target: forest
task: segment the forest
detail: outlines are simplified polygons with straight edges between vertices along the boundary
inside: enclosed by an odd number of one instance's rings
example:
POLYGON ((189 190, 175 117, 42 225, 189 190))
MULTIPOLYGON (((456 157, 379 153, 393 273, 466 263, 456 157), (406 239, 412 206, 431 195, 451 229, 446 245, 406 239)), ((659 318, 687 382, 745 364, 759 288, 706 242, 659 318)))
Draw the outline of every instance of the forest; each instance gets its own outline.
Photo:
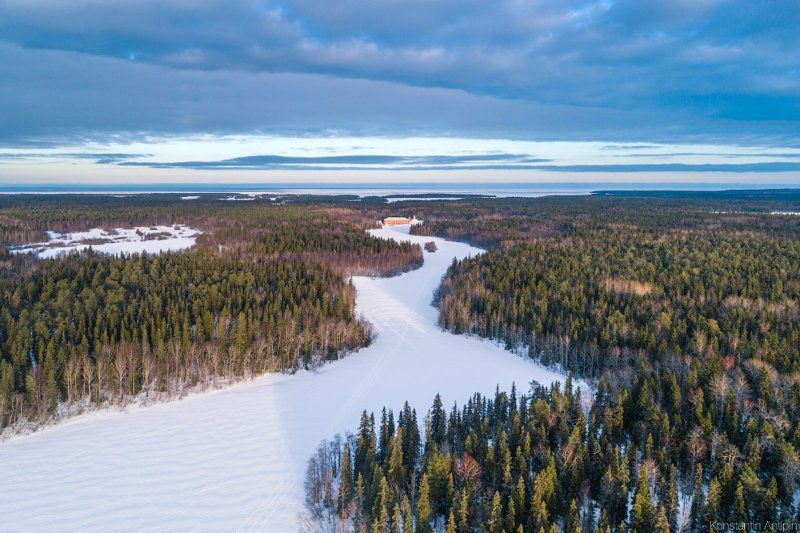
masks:
POLYGON ((27 271, 30 267, 30 257, 9 255, 7 248, 16 244, 47 241, 47 230, 62 233, 99 228, 184 224, 203 231, 200 247, 223 249, 244 258, 311 258, 328 264, 345 275, 391 275, 418 267, 422 261, 422 251, 418 247, 370 237, 362 230, 375 227, 376 221, 386 215, 386 209, 356 209, 351 197, 316 197, 294 196, 275 199, 256 198, 251 201, 220 201, 218 195, 200 196, 197 200, 183 201, 175 194, 144 194, 121 197, 110 195, 0 195, 0 262, 6 275, 27 271))
POLYGON ((434 298, 443 329, 497 340, 540 363, 584 379, 592 385, 593 401, 584 404, 569 380, 563 388, 519 383, 520 389, 462 399, 447 409, 437 397, 429 411, 418 414, 411 406, 376 417, 365 412, 355 433, 323 443, 309 463, 306 487, 309 526, 318 530, 395 532, 708 531, 713 522, 796 524, 800 508, 800 215, 800 195, 796 191, 722 193, 606 193, 583 197, 468 199, 460 201, 409 201, 387 207, 381 198, 297 196, 231 202, 203 196, 189 203, 167 194, 124 197, 71 195, 0 197, 0 427, 40 424, 105 405, 159 401, 271 372, 292 372, 336 359, 372 342, 371 326, 355 315, 351 275, 389 276, 420 266, 423 254, 421 247, 373 238, 363 231, 388 214, 414 215, 425 220, 413 233, 467 241, 488 251, 452 264, 434 298), (117 257, 88 252, 45 260, 10 252, 14 244, 46 240, 46 232, 183 223, 202 231, 196 245, 185 252, 117 257))
POLYGON ((420 266, 423 260, 421 247, 374 238, 365 233, 363 216, 345 220, 333 205, 274 205, 205 201, 187 204, 174 195, 100 196, 43 196, 0 198, 0 266, 0 427, 38 424, 107 404, 123 404, 142 397, 145 402, 172 398, 199 388, 214 387, 270 372, 287 372, 313 367, 371 343, 370 325, 354 315, 355 292, 348 278, 352 275, 391 275, 420 266), (11 254, 9 244, 46 239, 46 230, 62 232, 139 225, 170 224, 187 221, 203 231, 196 246, 184 252, 156 255, 104 256, 91 251, 40 261, 28 254, 11 254))
MULTIPOLYGON (((384 409, 379 420, 364 411, 357 433, 322 443, 309 461, 305 486, 308 523, 320 531, 420 532, 533 532, 632 531, 638 533, 711 530, 712 522, 785 523, 800 518, 792 501, 792 473, 782 470, 764 486, 757 473, 765 463, 774 463, 775 457, 758 450, 757 426, 749 428, 750 454, 741 458, 723 441, 718 441, 710 463, 696 456, 690 471, 692 483, 685 486, 673 459, 677 444, 664 432, 648 432, 642 448, 630 441, 638 423, 625 414, 638 408, 635 397, 617 398, 602 380, 594 402, 588 412, 582 404, 580 392, 567 380, 564 389, 533 384, 528 394, 497 392, 492 399, 477 394, 460 408, 456 404, 447 412, 438 394, 423 422, 407 403, 396 418, 384 409), (686 494, 701 494, 687 504, 686 494)), ((792 437, 796 447, 800 435, 792 437)))
POLYGON ((592 406, 582 406, 573 391, 534 387, 524 396, 499 392, 494 401, 475 397, 445 418, 439 401, 410 430, 406 411, 395 426, 391 414, 382 416, 375 438, 372 419, 365 417, 356 435, 324 444, 309 465, 309 514, 328 530, 401 531, 708 531, 712 522, 797 523, 800 489, 800 217, 775 213, 800 211, 800 196, 794 190, 771 193, 604 194, 587 197, 419 202, 413 210, 427 222, 412 232, 463 240, 488 248, 487 253, 452 263, 435 299, 443 329, 495 339, 545 365, 588 379, 595 389, 592 406))

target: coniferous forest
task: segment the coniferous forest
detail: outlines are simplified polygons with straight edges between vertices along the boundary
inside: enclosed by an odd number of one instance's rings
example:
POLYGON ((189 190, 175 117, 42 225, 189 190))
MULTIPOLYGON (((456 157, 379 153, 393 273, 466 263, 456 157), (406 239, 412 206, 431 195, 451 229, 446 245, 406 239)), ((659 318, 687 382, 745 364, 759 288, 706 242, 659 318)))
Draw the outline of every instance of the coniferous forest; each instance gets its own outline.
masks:
POLYGON ((799 212, 800 196, 789 193, 613 194, 590 197, 418 203, 414 211, 427 222, 412 232, 464 240, 489 249, 485 254, 452 263, 435 299, 443 329, 499 340, 540 363, 586 379, 593 387, 593 401, 584 405, 570 383, 563 390, 532 385, 518 391, 499 391, 494 398, 474 397, 447 410, 438 397, 430 410, 419 415, 406 406, 397 417, 385 411, 378 420, 365 412, 356 434, 324 443, 309 464, 307 499, 310 521, 322 529, 368 531, 524 532, 575 531, 709 531, 713 523, 790 524, 800 517, 800 217, 782 212, 799 212))
POLYGON ((318 365, 371 343, 371 326, 354 315, 355 292, 348 279, 353 274, 390 275, 419 266, 423 256, 420 247, 370 237, 356 220, 342 221, 330 206, 262 205, 231 206, 229 202, 209 201, 185 205, 173 195, 145 195, 129 197, 33 196, 0 198, 0 241, 6 244, 47 239, 45 231, 76 231, 96 227, 121 227, 188 222, 203 231, 196 245, 185 252, 117 257, 88 252, 39 261, 28 254, 12 254, 5 246, 0 257, 0 427, 22 423, 35 424, 104 404, 122 404, 143 396, 145 401, 175 397, 195 388, 213 387, 272 371, 289 372, 318 365))

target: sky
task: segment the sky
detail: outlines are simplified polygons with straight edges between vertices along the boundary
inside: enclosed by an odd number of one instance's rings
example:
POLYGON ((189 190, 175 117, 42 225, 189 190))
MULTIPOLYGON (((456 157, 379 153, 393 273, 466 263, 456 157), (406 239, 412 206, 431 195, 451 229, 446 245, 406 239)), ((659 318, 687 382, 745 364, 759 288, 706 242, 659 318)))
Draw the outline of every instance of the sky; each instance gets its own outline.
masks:
POLYGON ((293 0, 0 0, 0 183, 345 182, 415 181, 424 182, 615 182, 738 183, 800 185, 800 8, 796 0, 571 1, 567 0, 293 0))

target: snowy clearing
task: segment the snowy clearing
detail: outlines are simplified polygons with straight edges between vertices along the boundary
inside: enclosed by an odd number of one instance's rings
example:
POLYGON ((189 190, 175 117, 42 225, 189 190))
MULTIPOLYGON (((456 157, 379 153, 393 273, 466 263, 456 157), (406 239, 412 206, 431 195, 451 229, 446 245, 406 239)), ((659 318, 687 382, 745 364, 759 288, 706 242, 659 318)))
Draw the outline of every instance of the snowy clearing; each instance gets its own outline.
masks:
POLYGON ((91 530, 296 531, 300 528, 306 463, 322 439, 356 429, 363 408, 378 413, 384 405, 398 411, 407 398, 422 420, 438 391, 448 409, 456 401, 461 404, 474 393, 492 394, 497 386, 507 390, 514 383, 524 392, 532 379, 544 383, 562 380, 562 376, 506 351, 494 343, 441 331, 436 324, 437 310, 431 306, 432 294, 453 258, 481 252, 469 245, 407 234, 409 226, 372 230, 373 235, 422 243, 435 241, 439 251, 426 254, 422 268, 391 279, 353 278, 358 290, 357 310, 373 323, 378 336, 372 346, 315 371, 288 375, 272 374, 225 389, 196 395, 171 403, 92 413, 31 435, 14 437, 0 445, 0 512, 5 530, 91 530))
POLYGON ((395 203, 405 201, 454 201, 463 200, 463 197, 386 197, 386 203, 395 203))
POLYGON ((201 232, 195 229, 182 225, 166 226, 159 225, 155 226, 140 226, 132 228, 116 228, 110 231, 96 228, 87 231, 62 234, 55 232, 48 232, 49 242, 27 244, 12 248, 11 253, 32 253, 42 259, 52 258, 59 255, 91 248, 96 252, 117 255, 147 252, 151 254, 187 249, 194 245, 197 237, 201 232))

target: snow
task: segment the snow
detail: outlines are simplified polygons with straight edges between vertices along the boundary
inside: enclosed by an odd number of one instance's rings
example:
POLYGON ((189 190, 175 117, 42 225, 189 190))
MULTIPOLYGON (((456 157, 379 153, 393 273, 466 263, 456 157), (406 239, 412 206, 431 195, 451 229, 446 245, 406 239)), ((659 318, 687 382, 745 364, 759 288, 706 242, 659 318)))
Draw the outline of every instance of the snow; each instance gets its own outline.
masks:
POLYGON ((454 201, 463 200, 463 197, 388 197, 385 198, 387 203, 394 203, 404 201, 454 201))
POLYGON ((678 502, 677 523, 681 531, 690 529, 684 527, 688 522, 690 515, 691 509, 692 495, 683 493, 679 488, 678 493, 678 502))
POLYGON ((53 258, 59 255, 91 248, 96 252, 115 255, 126 255, 145 252, 150 254, 187 249, 194 245, 199 231, 183 225, 166 226, 159 225, 155 226, 139 226, 132 228, 116 228, 110 232, 96 227, 87 231, 64 234, 48 231, 48 242, 21 245, 12 249, 12 253, 32 253, 43 259, 53 258), (156 235, 148 240, 146 237, 156 235))
POLYGON ((434 240, 438 253, 426 254, 422 268, 390 279, 355 278, 358 311, 373 323, 378 337, 370 347, 313 371, 305 371, 292 375, 272 374, 221 390, 194 395, 176 402, 91 413, 30 435, 13 437, 0 445, 0 511, 4 530, 183 530, 204 531, 235 530, 298 531, 303 498, 302 490, 306 464, 320 441, 357 428, 362 409, 378 413, 384 404, 397 412, 407 398, 422 420, 438 391, 448 409, 456 400, 460 405, 474 393, 493 394, 496 386, 526 390, 531 379, 548 384, 564 377, 510 353, 491 342, 441 331, 436 324, 437 310, 431 306, 432 294, 454 257, 461 258, 481 251, 468 245, 435 238, 408 235, 409 226, 371 230, 375 236, 423 243, 434 240))
POLYGON ((800 212, 796 211, 781 211, 775 210, 768 213, 757 211, 712 211, 712 214, 729 214, 752 215, 762 215, 764 214, 776 216, 800 216, 800 212))

